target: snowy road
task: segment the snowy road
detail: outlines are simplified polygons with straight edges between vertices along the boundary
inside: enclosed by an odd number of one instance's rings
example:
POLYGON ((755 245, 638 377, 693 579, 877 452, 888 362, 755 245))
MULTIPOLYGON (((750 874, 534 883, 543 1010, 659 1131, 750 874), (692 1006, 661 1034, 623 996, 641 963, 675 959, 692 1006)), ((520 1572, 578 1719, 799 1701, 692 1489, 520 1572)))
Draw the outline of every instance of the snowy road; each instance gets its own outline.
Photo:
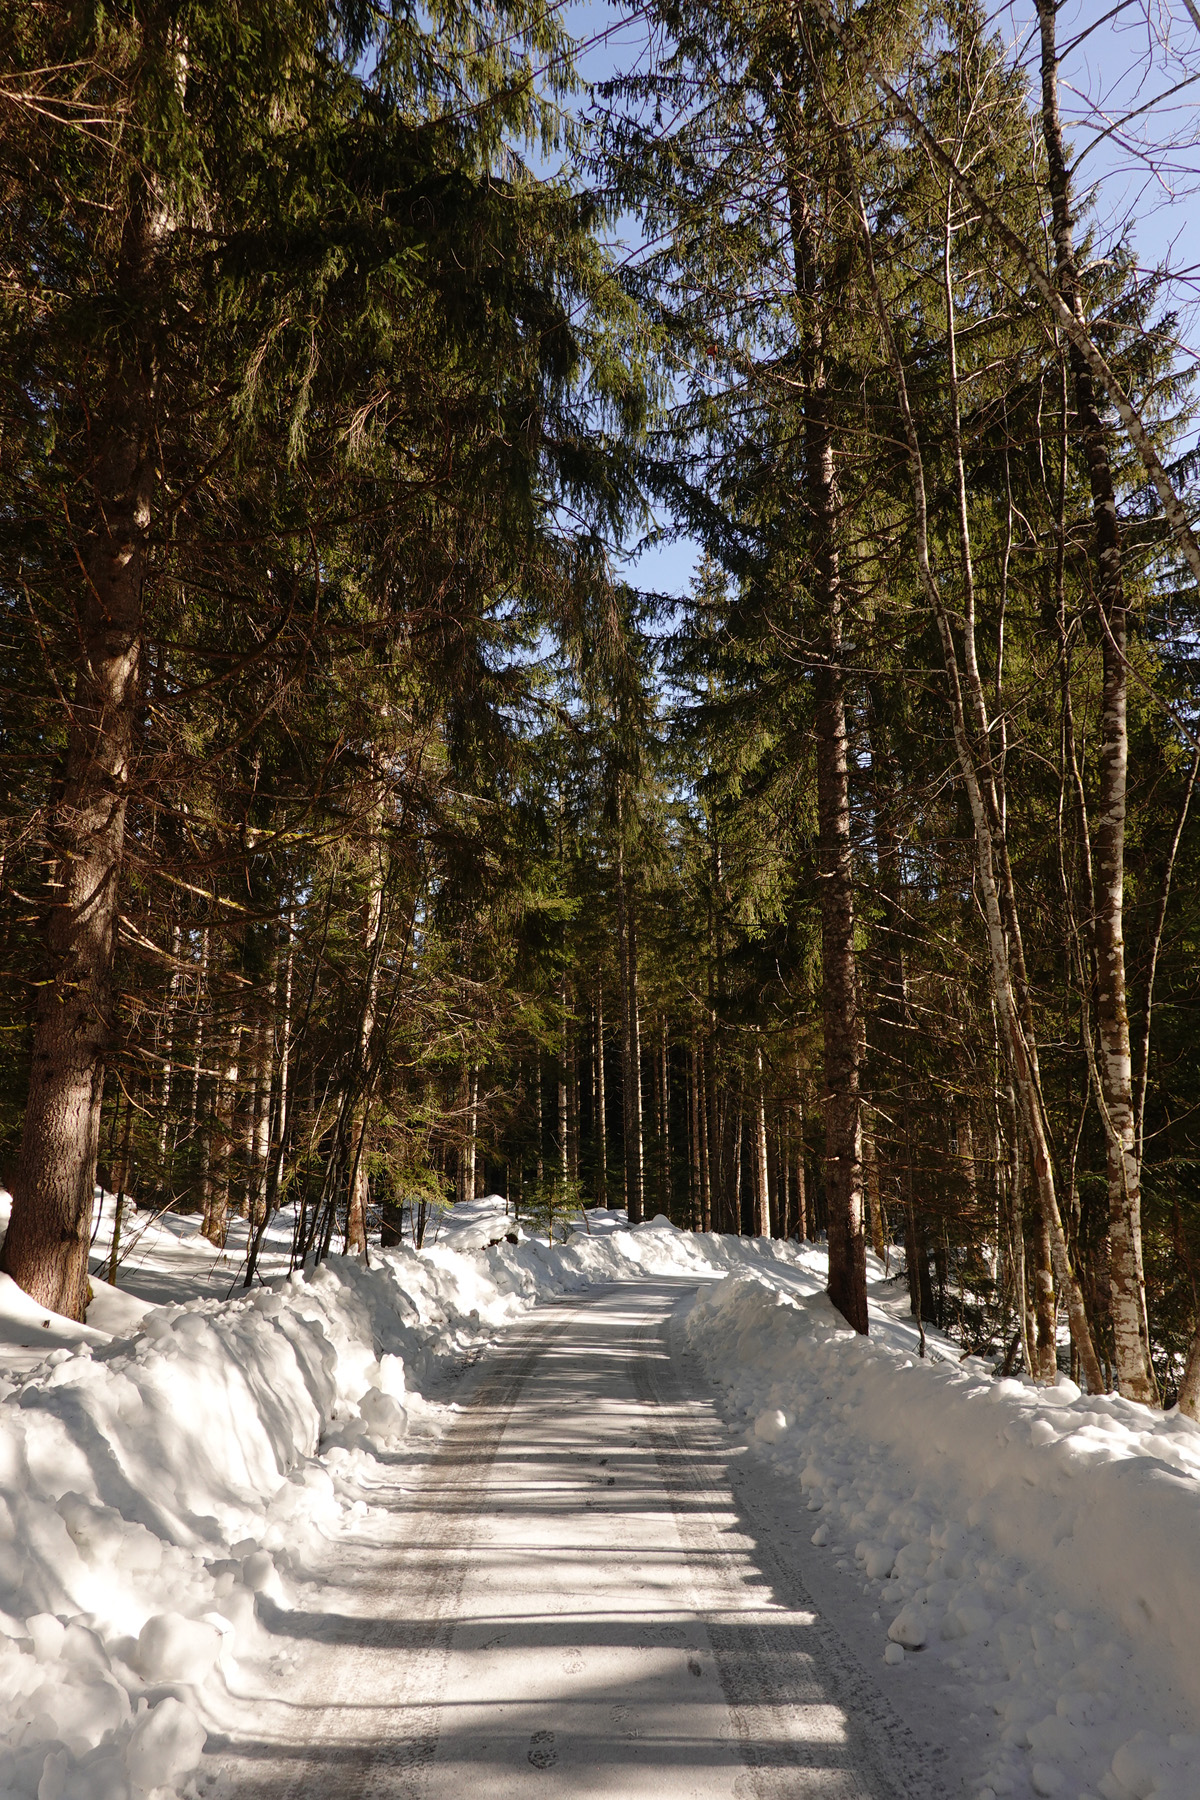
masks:
POLYGON ((245 1693, 206 1755, 206 1769, 235 1800, 389 1796, 401 1800, 504 1800, 508 1795, 633 1800, 939 1800, 938 1752, 922 1748, 881 1692, 878 1680, 816 1609, 789 1548, 809 1535, 763 1528, 730 1472, 732 1443, 704 1385, 674 1349, 671 1314, 692 1284, 652 1279, 592 1290, 585 1298, 538 1309, 467 1380, 454 1426, 430 1449, 422 1480, 411 1489, 375 1490, 373 1510, 334 1556, 321 1611, 277 1610, 270 1621, 285 1660, 268 1692, 245 1693))

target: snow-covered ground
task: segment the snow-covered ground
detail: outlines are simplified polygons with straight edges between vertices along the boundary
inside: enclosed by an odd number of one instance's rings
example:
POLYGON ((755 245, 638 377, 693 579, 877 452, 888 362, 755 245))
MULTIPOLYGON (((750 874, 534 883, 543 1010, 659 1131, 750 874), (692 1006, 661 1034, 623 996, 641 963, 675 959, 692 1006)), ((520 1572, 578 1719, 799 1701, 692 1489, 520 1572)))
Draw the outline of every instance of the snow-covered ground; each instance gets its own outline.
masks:
MULTIPOLYGON (((704 1282, 681 1330, 757 1457, 794 1482, 796 1507, 813 1514, 814 1539, 876 1603, 880 1686, 927 1669, 932 1690, 950 1674, 979 1727, 973 1800, 1060 1794, 1068 1800, 1199 1800, 1200 1690, 1200 1429, 1127 1403, 1000 1380, 931 1333, 925 1362, 896 1287, 874 1266, 872 1338, 850 1334, 822 1295, 823 1255, 814 1248, 679 1233, 661 1221, 629 1231, 619 1215, 596 1215, 562 1247, 525 1237, 494 1197, 450 1211, 420 1253, 409 1247, 288 1276, 291 1224, 284 1214, 264 1243, 254 1290, 243 1289, 244 1240, 219 1257, 187 1217, 129 1220, 116 1291, 99 1286, 85 1328, 44 1313, 0 1277, 0 1693, 0 1800, 126 1800, 187 1787, 222 1685, 276 1653, 257 1609, 305 1590, 337 1537, 362 1511, 374 1455, 417 1454, 450 1418, 452 1374, 539 1301, 595 1283, 668 1275, 704 1282)), ((107 1263, 109 1208, 96 1241, 96 1264, 107 1263)))
POLYGON ((869 1340, 850 1334, 823 1292, 812 1259, 804 1277, 754 1274, 728 1279, 700 1296, 685 1322, 688 1340, 726 1396, 727 1417, 742 1422, 759 1453, 796 1481, 797 1501, 813 1515, 813 1543, 828 1546, 878 1607, 880 1652, 887 1663, 918 1657, 947 1666, 981 1726, 980 1796, 1103 1796, 1105 1800, 1198 1800, 1200 1776, 1200 1429, 1176 1412, 1164 1417, 1114 1397, 1090 1399, 1065 1379, 1049 1392, 950 1360, 916 1361, 898 1323, 874 1317, 869 1340))

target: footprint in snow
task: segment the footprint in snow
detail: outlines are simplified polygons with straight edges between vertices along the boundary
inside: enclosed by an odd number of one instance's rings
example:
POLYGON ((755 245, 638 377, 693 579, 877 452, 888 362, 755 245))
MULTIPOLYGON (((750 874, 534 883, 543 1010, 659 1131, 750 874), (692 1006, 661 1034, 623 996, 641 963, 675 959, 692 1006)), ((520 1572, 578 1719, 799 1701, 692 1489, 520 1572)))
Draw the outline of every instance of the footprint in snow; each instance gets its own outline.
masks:
POLYGON ((558 1761, 557 1752, 554 1747, 555 1735, 552 1731, 539 1731, 532 1734, 528 1754, 528 1762, 536 1768, 545 1769, 553 1766, 558 1761))

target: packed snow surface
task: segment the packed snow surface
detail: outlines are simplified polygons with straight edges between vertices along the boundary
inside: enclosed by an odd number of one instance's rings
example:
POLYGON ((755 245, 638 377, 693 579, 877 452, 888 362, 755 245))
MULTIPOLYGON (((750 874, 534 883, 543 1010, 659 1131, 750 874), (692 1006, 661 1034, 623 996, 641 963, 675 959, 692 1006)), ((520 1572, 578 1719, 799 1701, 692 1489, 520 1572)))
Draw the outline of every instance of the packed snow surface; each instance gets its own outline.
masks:
MULTIPOLYGON (((796 1507, 813 1513, 814 1534, 878 1600, 880 1685, 898 1661, 951 1671, 980 1719, 977 1800, 1033 1794, 1095 1800, 1197 1800, 1200 1790, 1200 1470, 1200 1431, 1177 1415, 1000 1380, 935 1337, 921 1362, 912 1325, 891 1315, 888 1285, 875 1268, 872 1338, 856 1338, 822 1296, 823 1255, 814 1248, 678 1232, 662 1220, 629 1231, 620 1215, 594 1213, 559 1246, 518 1233, 492 1196, 449 1211, 420 1251, 410 1246, 287 1275, 290 1224, 283 1215, 262 1248, 259 1286, 239 1286, 244 1237, 221 1257, 180 1217, 128 1221, 118 1289, 99 1287, 85 1328, 45 1314, 0 1277, 0 1598, 0 1800, 130 1800, 180 1791, 196 1767, 219 1688, 279 1648, 259 1620, 263 1606, 284 1605, 322 1568, 330 1542, 364 1506, 359 1483, 377 1453, 393 1458, 440 1431, 448 1412, 440 1380, 540 1300, 594 1283, 677 1275, 703 1284, 683 1328, 751 1448, 795 1481, 796 1507)), ((108 1255, 111 1205, 96 1243, 98 1266, 108 1255)))
POLYGON ((981 1799, 1026 1794, 1117 1800, 1198 1800, 1200 1774, 1200 1429, 1176 1412, 1163 1416, 1115 1397, 1090 1398, 1065 1379, 1050 1391, 948 1364, 916 1361, 881 1318, 866 1340, 849 1331, 813 1278, 752 1273, 727 1279, 700 1295, 687 1318, 686 1334, 760 1454, 797 1480, 797 1499, 813 1516, 812 1541, 839 1554, 877 1600, 883 1661, 921 1655, 950 1667, 965 1697, 999 1723, 976 1790, 981 1799))

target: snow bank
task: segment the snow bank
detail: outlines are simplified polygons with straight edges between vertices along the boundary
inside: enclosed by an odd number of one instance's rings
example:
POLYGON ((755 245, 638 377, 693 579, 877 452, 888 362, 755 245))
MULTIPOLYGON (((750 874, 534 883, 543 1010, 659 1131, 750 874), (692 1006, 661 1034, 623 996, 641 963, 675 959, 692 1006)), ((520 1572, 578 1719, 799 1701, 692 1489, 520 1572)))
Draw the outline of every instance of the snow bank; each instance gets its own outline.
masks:
POLYGON ((196 1765, 204 1739, 198 1690, 227 1671, 232 1653, 256 1647, 255 1592, 282 1591, 272 1554, 288 1542, 298 1563, 339 1513, 333 1483, 315 1460, 323 1431, 353 1414, 366 1434, 365 1389, 387 1385, 387 1358, 375 1355, 372 1328, 377 1314, 362 1271, 347 1266, 227 1305, 204 1301, 149 1311, 135 1340, 57 1348, 10 1395, 0 1414, 0 1686, 10 1700, 0 1754, 0 1790, 51 1800, 118 1800, 176 1785, 196 1765))
MULTIPOLYGON (((205 1738, 206 1692, 270 1647, 256 1616, 259 1595, 285 1604, 289 1582, 320 1570, 348 1512, 364 1509, 359 1484, 376 1455, 401 1453, 406 1438, 439 1431, 445 1411, 429 1393, 438 1373, 545 1296, 633 1274, 722 1274, 771 1261, 771 1247, 679 1234, 661 1225, 573 1238, 562 1247, 531 1240, 466 1254, 448 1244, 386 1253, 373 1269, 341 1258, 228 1301, 203 1298, 153 1308, 120 1291, 100 1289, 93 1314, 112 1332, 46 1317, 15 1289, 7 1297, 13 1352, 0 1391, 0 1690, 9 1702, 0 1721, 0 1793, 36 1800, 128 1800, 177 1789, 197 1764, 205 1738)), ((211 1248, 189 1253, 173 1233, 169 1276, 178 1279, 186 1252, 211 1265, 211 1248)))
POLYGON ((1004 1721, 981 1798, 1030 1793, 1110 1800, 1197 1800, 1200 1791, 1200 1682, 1200 1429, 1177 1413, 1162 1416, 1116 1397, 1088 1398, 1066 1380, 1050 1391, 928 1362, 849 1331, 824 1294, 798 1297, 752 1274, 725 1280, 699 1297, 686 1319, 688 1341, 748 1426, 757 1449, 799 1480, 809 1511, 821 1517, 812 1540, 852 1555, 879 1599, 881 1652, 890 1663, 922 1650, 944 1659, 1004 1721), (1157 1718, 1168 1728, 1157 1733, 1140 1729, 1157 1718))

